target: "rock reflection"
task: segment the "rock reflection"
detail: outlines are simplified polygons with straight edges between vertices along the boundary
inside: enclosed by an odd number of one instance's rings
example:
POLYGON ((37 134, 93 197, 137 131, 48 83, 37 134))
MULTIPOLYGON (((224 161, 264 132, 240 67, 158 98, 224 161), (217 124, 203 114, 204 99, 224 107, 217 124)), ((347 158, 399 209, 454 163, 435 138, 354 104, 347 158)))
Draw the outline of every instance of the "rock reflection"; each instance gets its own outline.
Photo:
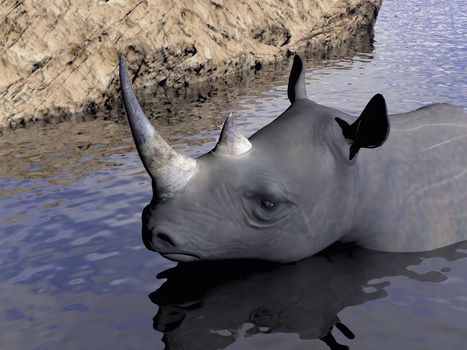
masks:
POLYGON ((404 276, 414 280, 426 282, 442 282, 446 280, 445 270, 416 273, 412 267, 430 258, 441 257, 450 261, 467 257, 467 241, 430 252, 416 253, 389 253, 369 251, 349 245, 337 245, 318 255, 293 264, 281 265, 266 262, 244 261, 206 262, 183 264, 159 274, 158 278, 167 278, 166 282, 157 290, 149 295, 151 301, 160 307, 154 319, 154 329, 164 333, 163 340, 167 350, 184 349, 223 349, 243 337, 257 334, 294 333, 302 340, 320 339, 330 349, 347 349, 348 345, 340 344, 335 338, 336 330, 351 340, 359 330, 352 330, 350 325, 343 325, 338 316, 339 312, 349 306, 359 305, 372 300, 386 297, 390 281, 384 280, 389 277, 404 276))
MULTIPOLYGON (((33 122, 12 126, 13 130, 0 129, 0 197, 14 197, 20 193, 37 190, 44 191, 54 185, 61 187, 80 181, 99 172, 121 166, 125 161, 124 157, 134 148, 121 99, 118 92, 111 101, 112 106, 96 106, 96 110, 56 118, 50 117, 38 121, 36 126, 33 122)), ((137 95, 146 113, 162 136, 175 148, 183 153, 196 157, 210 150, 216 140, 226 116, 231 112, 240 116, 240 126, 245 134, 249 135, 282 113, 289 104, 286 94, 286 86, 291 62, 283 58, 274 63, 265 66, 259 71, 253 70, 226 76, 214 81, 190 85, 182 89, 168 89, 161 91, 157 84, 151 85, 137 91, 137 95)), ((320 53, 319 57, 312 49, 305 53, 308 69, 314 69, 321 64, 338 65, 339 60, 350 59, 356 55, 372 51, 373 35, 364 32, 344 42, 342 46, 320 53)))

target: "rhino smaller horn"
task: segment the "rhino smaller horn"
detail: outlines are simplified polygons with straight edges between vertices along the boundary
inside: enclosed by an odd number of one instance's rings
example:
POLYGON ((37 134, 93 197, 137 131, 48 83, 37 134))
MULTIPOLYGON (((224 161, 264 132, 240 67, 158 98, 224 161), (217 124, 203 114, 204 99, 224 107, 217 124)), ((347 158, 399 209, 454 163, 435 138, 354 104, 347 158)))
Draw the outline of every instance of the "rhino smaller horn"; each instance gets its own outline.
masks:
POLYGON ((243 154, 249 151, 252 147, 252 146, 249 140, 241 134, 239 133, 234 119, 231 113, 226 119, 223 126, 218 143, 213 150, 213 154, 224 156, 235 156, 243 154))

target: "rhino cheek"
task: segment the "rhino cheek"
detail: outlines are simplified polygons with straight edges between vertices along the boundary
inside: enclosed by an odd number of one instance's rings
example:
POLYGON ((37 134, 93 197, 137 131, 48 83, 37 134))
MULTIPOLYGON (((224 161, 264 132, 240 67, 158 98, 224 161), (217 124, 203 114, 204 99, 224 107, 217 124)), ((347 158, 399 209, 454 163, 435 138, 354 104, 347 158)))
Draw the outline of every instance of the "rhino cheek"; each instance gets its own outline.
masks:
POLYGON ((281 238, 274 254, 275 260, 282 262, 290 262, 299 260, 310 256, 317 253, 331 243, 326 237, 322 237, 325 232, 324 226, 324 222, 321 222, 319 212, 311 208, 304 206, 294 214, 294 219, 283 229, 281 238), (318 218, 313 218, 313 216, 318 216, 318 218))
POLYGON ((210 224, 216 227, 217 234, 216 240, 213 241, 206 237, 204 242, 209 241, 213 244, 209 249, 205 249, 203 256, 211 260, 244 258, 251 259, 261 259, 282 262, 288 262, 297 260, 309 255, 311 245, 309 237, 305 230, 306 224, 301 215, 294 209, 291 214, 278 221, 273 224, 258 225, 256 221, 252 223, 246 219, 244 213, 231 217, 228 220, 224 217, 223 221, 210 224), (235 221, 231 219, 235 217, 235 221))

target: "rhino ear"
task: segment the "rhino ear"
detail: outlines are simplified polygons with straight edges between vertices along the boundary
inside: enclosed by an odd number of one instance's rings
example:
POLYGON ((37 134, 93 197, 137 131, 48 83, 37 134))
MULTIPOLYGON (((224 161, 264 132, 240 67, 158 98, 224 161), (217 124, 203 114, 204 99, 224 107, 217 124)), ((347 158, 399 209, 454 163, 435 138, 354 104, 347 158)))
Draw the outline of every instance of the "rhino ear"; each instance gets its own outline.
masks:
POLYGON ((381 146, 386 140, 389 134, 390 127, 385 100, 381 94, 376 94, 369 102, 358 119, 354 123, 350 124, 339 118, 335 118, 336 121, 342 129, 342 134, 351 144, 349 156, 349 160, 353 159, 361 148, 375 148, 381 146))
POLYGON ((295 55, 294 60, 289 78, 288 87, 288 97, 291 103, 298 99, 305 99, 307 98, 305 86, 305 69, 302 60, 299 55, 295 55))

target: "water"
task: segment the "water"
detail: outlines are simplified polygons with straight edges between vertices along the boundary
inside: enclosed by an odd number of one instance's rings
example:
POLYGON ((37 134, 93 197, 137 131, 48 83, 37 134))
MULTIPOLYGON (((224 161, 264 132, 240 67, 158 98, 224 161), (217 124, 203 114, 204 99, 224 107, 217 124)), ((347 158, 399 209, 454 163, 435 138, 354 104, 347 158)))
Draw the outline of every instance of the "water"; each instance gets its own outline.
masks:
MULTIPOLYGON (((395 348, 432 349, 459 349, 465 347, 467 316, 467 242, 427 254, 384 254, 355 249, 350 257, 337 251, 328 258, 314 257, 293 265, 248 264, 242 265, 228 263, 180 266, 156 278, 157 274, 176 265, 145 249, 140 238, 140 211, 151 198, 150 184, 137 156, 127 126, 122 118, 63 123, 5 132, 0 139, 0 349, 79 349, 83 348, 142 349, 175 349, 316 349, 339 348, 334 342, 347 345, 354 349, 391 349, 395 348)), ((434 102, 451 102, 466 110, 466 48, 467 16, 464 1, 454 0, 441 5, 435 0, 393 1, 385 0, 375 31, 374 49, 360 48, 357 54, 316 63, 308 60, 307 88, 309 97, 320 103, 357 115, 374 93, 380 92, 385 95, 390 113, 406 111, 434 102)), ((249 135, 281 113, 288 105, 286 94, 287 71, 279 66, 276 70, 249 76, 233 85, 204 87, 164 102, 164 108, 149 95, 142 97, 155 125, 182 152, 196 157, 213 147, 224 117, 231 111, 238 115, 243 133, 249 135)))

